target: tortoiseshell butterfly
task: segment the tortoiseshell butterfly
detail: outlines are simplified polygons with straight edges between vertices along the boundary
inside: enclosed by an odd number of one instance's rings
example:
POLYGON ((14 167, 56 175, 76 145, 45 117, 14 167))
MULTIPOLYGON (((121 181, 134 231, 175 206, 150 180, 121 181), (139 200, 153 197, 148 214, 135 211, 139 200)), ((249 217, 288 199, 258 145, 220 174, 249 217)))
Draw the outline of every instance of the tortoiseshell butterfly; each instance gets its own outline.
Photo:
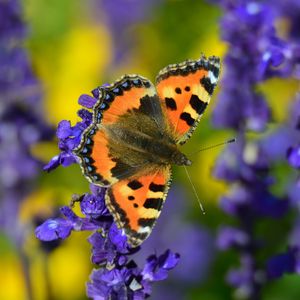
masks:
POLYGON ((203 56, 198 60, 188 60, 182 63, 169 65, 159 72, 154 86, 148 79, 138 75, 124 75, 121 79, 106 87, 99 87, 99 98, 93 109, 93 122, 83 133, 81 143, 74 153, 79 157, 83 173, 88 180, 94 184, 108 188, 105 200, 107 206, 119 228, 123 229, 128 239, 128 243, 134 247, 142 243, 150 234, 165 201, 171 180, 171 165, 190 165, 191 161, 179 150, 178 146, 184 144, 194 131, 209 102, 218 80, 220 67, 220 59, 214 56, 207 58, 203 56))

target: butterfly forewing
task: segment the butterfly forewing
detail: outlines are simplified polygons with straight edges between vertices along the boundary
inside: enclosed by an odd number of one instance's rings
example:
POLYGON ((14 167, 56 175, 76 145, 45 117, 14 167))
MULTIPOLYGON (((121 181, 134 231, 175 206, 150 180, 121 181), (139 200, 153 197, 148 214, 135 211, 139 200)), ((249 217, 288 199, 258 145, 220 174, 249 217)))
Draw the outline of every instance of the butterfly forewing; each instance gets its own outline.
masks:
POLYGON ((219 59, 215 57, 211 57, 207 59, 202 56, 199 60, 193 61, 187 61, 183 63, 175 65, 171 65, 163 69, 158 75, 156 80, 157 84, 157 92, 162 101, 162 104, 166 111, 167 117, 169 121, 171 129, 176 139, 177 143, 182 144, 189 138, 196 127, 208 104, 218 80, 220 66, 219 59))

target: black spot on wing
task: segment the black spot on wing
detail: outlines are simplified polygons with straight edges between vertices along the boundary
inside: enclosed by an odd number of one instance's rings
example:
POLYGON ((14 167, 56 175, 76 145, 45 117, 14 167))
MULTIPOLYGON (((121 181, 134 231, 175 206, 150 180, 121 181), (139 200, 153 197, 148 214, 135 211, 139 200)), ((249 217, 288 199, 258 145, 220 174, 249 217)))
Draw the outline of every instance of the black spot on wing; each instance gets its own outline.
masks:
POLYGON ((184 113, 181 113, 180 118, 181 119, 185 121, 186 121, 186 123, 190 126, 192 126, 194 124, 195 120, 196 119, 192 118, 190 114, 186 112, 182 112, 184 113))
POLYGON ((143 206, 148 209, 149 208, 155 209, 159 211, 160 211, 162 206, 163 200, 162 198, 147 198, 143 206))
POLYGON ((213 92, 215 87, 215 84, 212 84, 210 78, 204 76, 200 81, 200 82, 209 95, 212 95, 213 92))
POLYGON ((132 201, 133 199, 134 201, 135 197, 131 195, 129 197, 128 195, 128 200, 132 201))
POLYGON ((142 183, 137 180, 134 180, 130 182, 126 185, 129 187, 133 190, 136 190, 142 187, 143 187, 142 183))
POLYGON ((138 220, 138 222, 139 226, 144 227, 148 227, 146 226, 153 227, 154 223, 156 222, 156 218, 142 218, 138 220))
POLYGON ((164 192, 165 186, 166 185, 156 184, 152 182, 149 186, 150 191, 155 192, 164 192))
POLYGON ((178 86, 177 88, 176 86, 175 91, 177 94, 181 94, 182 92, 180 88, 178 86))
POLYGON ((191 97, 190 102, 190 103, 192 107, 199 115, 203 114, 203 113, 207 106, 207 103, 202 101, 203 100, 200 100, 198 96, 193 94, 191 97))
POLYGON ((188 86, 186 86, 185 89, 185 91, 188 91, 186 92, 190 91, 190 87, 188 86))
POLYGON ((165 101, 167 108, 169 108, 171 110, 177 110, 177 106, 175 100, 173 98, 169 98, 167 97, 166 96, 165 101))

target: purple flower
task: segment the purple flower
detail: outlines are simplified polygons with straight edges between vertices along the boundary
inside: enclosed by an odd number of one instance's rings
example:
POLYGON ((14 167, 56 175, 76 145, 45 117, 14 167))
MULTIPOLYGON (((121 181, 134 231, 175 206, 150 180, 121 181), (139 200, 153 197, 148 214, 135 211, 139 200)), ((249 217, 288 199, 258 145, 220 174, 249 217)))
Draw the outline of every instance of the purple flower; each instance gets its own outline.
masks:
POLYGON ((219 100, 213 116, 214 125, 221 127, 228 127, 237 130, 237 143, 229 145, 219 158, 215 166, 214 173, 217 178, 227 181, 230 185, 228 193, 221 198, 220 206, 223 211, 235 219, 236 226, 222 225, 218 235, 218 247, 222 250, 233 250, 238 253, 240 260, 240 267, 232 269, 227 274, 227 282, 236 289, 235 294, 246 299, 261 299, 261 291, 267 281, 279 277, 288 272, 294 272, 297 268, 297 247, 292 245, 287 252, 278 254, 274 253, 274 249, 281 247, 283 242, 279 237, 276 247, 268 239, 269 231, 262 233, 257 230, 261 223, 267 223, 275 217, 279 225, 293 207, 290 187, 295 185, 289 183, 279 192, 275 190, 278 186, 278 180, 275 171, 276 166, 283 164, 286 158, 286 154, 291 165, 297 168, 298 164, 297 152, 300 141, 300 137, 296 130, 299 124, 300 106, 297 100, 293 106, 290 119, 284 124, 280 124, 270 135, 254 138, 250 138, 247 134, 248 130, 263 131, 272 117, 264 95, 257 92, 257 86, 272 77, 299 77, 299 27, 295 29, 294 24, 300 23, 293 18, 300 15, 300 6, 292 1, 256 1, 222 0, 217 2, 222 6, 224 14, 221 20, 221 31, 222 37, 228 44, 228 51, 224 60, 225 68, 219 100), (283 37, 279 37, 274 25, 278 17, 288 17, 292 22, 292 31, 283 37), (263 262, 259 259, 263 247, 268 255, 263 262))
POLYGON ((90 187, 92 194, 85 194, 80 200, 80 207, 83 214, 88 217, 95 218, 95 219, 101 216, 103 217, 107 216, 108 217, 110 216, 109 212, 105 205, 104 200, 103 200, 105 196, 106 190, 105 188, 98 187, 92 184, 91 183, 90 187))
POLYGON ((59 239, 64 239, 68 237, 70 235, 73 228, 73 223, 68 220, 58 218, 56 219, 50 219, 45 222, 36 229, 36 235, 40 240, 45 241, 51 241, 59 239))
MULTIPOLYGON (((82 109, 78 111, 78 115, 82 120, 81 122, 77 122, 76 126, 71 126, 70 121, 64 120, 59 123, 56 134, 59 141, 58 146, 61 151, 58 155, 54 156, 48 164, 44 168, 45 171, 52 171, 60 165, 66 167, 72 164, 77 162, 77 158, 72 151, 79 145, 83 131, 92 123, 92 113, 86 109, 82 109)), ((92 108, 95 103, 96 103, 97 99, 93 97, 86 95, 81 95, 78 100, 79 104, 83 105, 87 108, 92 108)))
POLYGON ((121 268, 114 268, 110 270, 102 268, 103 269, 94 270, 91 276, 91 282, 88 283, 87 288, 87 295, 93 299, 105 299, 110 297, 114 299, 144 299, 150 295, 152 282, 160 280, 164 280, 167 276, 169 271, 177 265, 179 256, 167 250, 165 253, 158 257, 155 255, 150 256, 147 260, 147 262, 143 270, 140 269, 131 261, 121 268))
POLYGON ((53 130, 47 125, 42 116, 40 87, 39 83, 32 70, 30 60, 26 51, 22 46, 26 35, 26 27, 23 22, 22 11, 22 7, 18 1, 15 0, 1 1, 0 6, 0 122, 0 188, 1 192, 0 211, 0 227, 12 240, 18 247, 22 242, 26 231, 25 227, 16 226, 21 202, 32 189, 33 184, 39 175, 41 164, 32 154, 31 149, 33 145, 42 141, 50 140, 53 134, 53 130))
POLYGON ((288 160, 291 166, 298 169, 300 168, 300 147, 290 147, 287 152, 288 160))
POLYGON ((79 231, 88 230, 92 232, 88 240, 92 246, 92 262, 101 267, 92 273, 91 280, 87 285, 87 295, 93 299, 104 299, 108 298, 125 299, 143 299, 151 293, 151 286, 153 282, 166 279, 169 271, 177 265, 180 256, 168 250, 161 256, 152 255, 147 261, 143 269, 138 268, 136 264, 133 260, 129 260, 129 256, 140 250, 140 247, 132 248, 127 244, 127 238, 123 231, 118 229, 107 209, 104 201, 106 189, 91 185, 91 194, 87 193, 81 196, 73 195, 72 205, 80 202, 81 211, 86 217, 78 217, 69 206, 61 207, 61 212, 64 217, 47 220, 36 229, 36 236, 43 241, 50 241, 67 238, 73 231, 79 231))
POLYGON ((223 250, 227 250, 231 248, 245 248, 245 247, 249 246, 250 240, 250 236, 244 231, 240 229, 232 227, 226 226, 225 228, 225 226, 219 230, 218 238, 217 242, 218 246, 219 249, 223 250))
POLYGON ((267 263, 266 270, 267 268, 267 274, 270 279, 276 279, 281 277, 286 273, 295 273, 296 269, 297 262, 297 258, 299 261, 299 249, 295 248, 293 249, 289 249, 289 251, 285 253, 275 255, 268 260, 267 263))
POLYGON ((114 1, 101 1, 95 4, 97 8, 97 13, 96 17, 99 18, 99 12, 101 13, 103 18, 107 24, 112 36, 114 45, 114 63, 120 63, 126 56, 130 51, 135 43, 135 34, 130 33, 138 23, 145 22, 145 19, 151 15, 152 9, 159 1, 155 0, 147 1, 132 0, 125 3, 121 0, 116 0, 114 1))
POLYGON ((297 54, 294 45, 282 40, 277 34, 274 27, 276 13, 272 7, 263 2, 251 1, 227 1, 225 0, 220 2, 224 9, 224 15, 221 20, 222 38, 229 43, 229 50, 224 60, 225 68, 223 80, 223 87, 219 98, 218 105, 213 114, 213 118, 215 126, 222 126, 237 129, 248 129, 256 131, 260 131, 264 129, 266 124, 270 118, 270 110, 263 96, 256 91, 255 86, 259 83, 271 77, 286 77, 291 75, 291 56, 295 61, 297 54))
POLYGON ((166 279, 168 275, 168 271, 174 268, 177 264, 179 260, 179 255, 175 253, 175 254, 167 250, 164 254, 158 257, 155 255, 150 256, 147 260, 147 262, 142 272, 143 278, 143 279, 153 281, 158 281, 166 279))
POLYGON ((65 206, 60 209, 65 218, 50 219, 46 221, 36 229, 36 235, 40 240, 45 241, 49 241, 59 239, 64 239, 70 235, 72 230, 76 231, 89 230, 96 230, 100 228, 107 229, 112 225, 112 219, 104 203, 105 189, 97 187, 91 185, 92 194, 85 194, 75 200, 80 202, 80 206, 82 213, 87 217, 83 218, 79 217, 74 213, 70 207, 65 206))

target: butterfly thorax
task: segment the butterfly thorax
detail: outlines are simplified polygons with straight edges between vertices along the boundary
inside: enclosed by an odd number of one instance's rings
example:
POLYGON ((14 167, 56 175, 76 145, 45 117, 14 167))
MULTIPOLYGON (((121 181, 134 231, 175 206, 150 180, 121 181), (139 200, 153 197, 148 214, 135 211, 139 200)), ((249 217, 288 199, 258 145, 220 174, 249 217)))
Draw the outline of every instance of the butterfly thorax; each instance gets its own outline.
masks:
POLYGON ((169 129, 164 126, 158 127, 157 121, 146 115, 141 115, 136 112, 128 114, 127 118, 124 123, 124 118, 118 123, 111 126, 106 126, 105 128, 110 140, 110 151, 112 158, 118 159, 120 158, 130 166, 142 167, 151 164, 160 165, 160 166, 173 164, 180 165, 190 165, 191 163, 185 155, 179 151, 175 141, 171 134, 169 133, 169 129), (140 125, 142 121, 143 126, 140 125))

